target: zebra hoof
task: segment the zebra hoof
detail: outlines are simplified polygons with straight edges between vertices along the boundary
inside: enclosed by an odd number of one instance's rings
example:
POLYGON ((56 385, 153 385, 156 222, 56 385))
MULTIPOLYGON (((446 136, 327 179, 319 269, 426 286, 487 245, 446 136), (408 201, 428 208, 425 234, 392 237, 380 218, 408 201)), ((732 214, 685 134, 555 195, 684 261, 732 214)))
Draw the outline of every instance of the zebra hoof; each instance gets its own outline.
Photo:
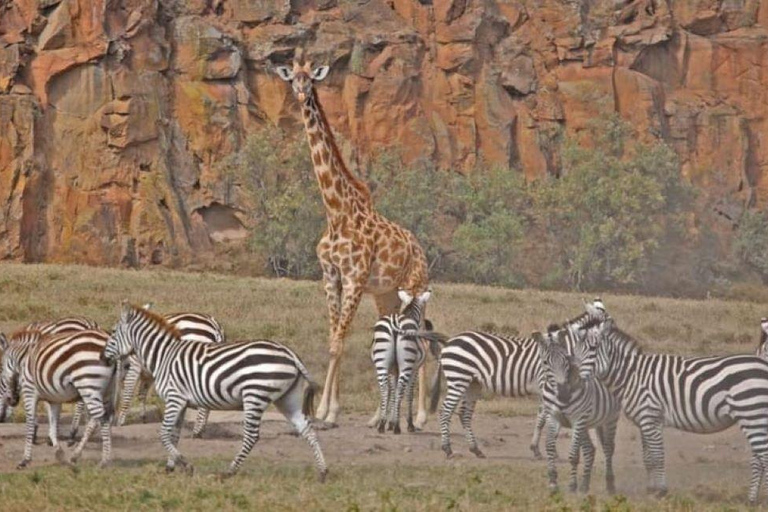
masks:
POLYGON ((169 474, 174 472, 175 470, 175 466, 166 464, 165 469, 166 474, 169 474))
POLYGON ((219 480, 223 481, 232 478, 236 473, 237 472, 230 469, 225 472, 220 474, 219 476, 219 480))
POLYGON ((104 469, 110 466, 111 465, 111 461, 109 460, 103 460, 99 462, 97 467, 100 469, 104 469))
POLYGON ((558 486, 559 485, 550 483, 549 486, 549 491, 550 495, 554 495, 559 494, 560 491, 558 486))
POLYGON ((578 489, 578 487, 576 483, 571 483, 573 484, 570 484, 568 489, 570 493, 576 493, 578 489))
POLYGON ((393 429, 393 433, 396 435, 400 435, 401 433, 401 429, 399 424, 396 424, 393 429))
POLYGON ((202 439, 203 437, 203 433, 201 432, 196 432, 198 433, 193 432, 192 437, 194 439, 202 439))
POLYGON ((29 465, 31 461, 26 459, 24 460, 22 460, 16 467, 17 470, 21 470, 24 469, 29 466, 29 465))
POLYGON ((477 456, 477 457, 482 459, 486 458, 485 454, 477 447, 472 447, 471 449, 470 447, 470 452, 477 456))
POLYGON ((442 445, 442 450, 445 454, 447 459, 448 458, 449 459, 453 457, 453 453, 451 447, 449 446, 444 445, 443 447, 442 445))
POLYGON ((534 445, 531 445, 530 448, 533 454, 534 459, 537 460, 542 460, 542 455, 538 447, 534 445))
POLYGON ((49 437, 46 442, 47 446, 52 447, 53 445, 54 447, 53 442, 49 437))
POLYGON ((67 446, 70 447, 74 446, 76 445, 78 440, 73 438, 67 441, 67 446))
POLYGON ((328 471, 327 469, 320 471, 318 475, 318 481, 321 483, 325 483, 327 477, 328 471))
POLYGON ((386 425, 386 421, 384 420, 382 420, 378 422, 377 429, 378 433, 382 434, 385 433, 386 425))
POLYGON ((394 423, 390 422, 389 424, 388 422, 387 429, 389 431, 393 431, 394 427, 394 423))
POLYGON ((318 430, 328 430, 338 428, 338 424, 334 422, 319 421, 313 426, 318 430))

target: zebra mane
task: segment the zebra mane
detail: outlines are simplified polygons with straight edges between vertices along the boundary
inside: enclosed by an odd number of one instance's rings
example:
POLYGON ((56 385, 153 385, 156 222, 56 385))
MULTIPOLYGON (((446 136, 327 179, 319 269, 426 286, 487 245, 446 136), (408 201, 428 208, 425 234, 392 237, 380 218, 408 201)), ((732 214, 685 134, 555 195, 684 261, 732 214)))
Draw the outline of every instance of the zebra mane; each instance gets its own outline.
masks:
POLYGON ((132 304, 131 307, 132 318, 138 317, 146 319, 163 332, 172 336, 177 339, 181 339, 181 334, 175 325, 171 324, 162 316, 150 310, 145 309, 142 307, 132 304))
POLYGON ((622 352, 629 352, 642 353, 642 348, 636 339, 614 325, 607 336, 608 341, 610 342, 618 349, 622 352))
POLYGON ((405 307, 401 314, 402 316, 417 320, 420 320, 422 310, 418 304, 418 299, 414 297, 405 307))

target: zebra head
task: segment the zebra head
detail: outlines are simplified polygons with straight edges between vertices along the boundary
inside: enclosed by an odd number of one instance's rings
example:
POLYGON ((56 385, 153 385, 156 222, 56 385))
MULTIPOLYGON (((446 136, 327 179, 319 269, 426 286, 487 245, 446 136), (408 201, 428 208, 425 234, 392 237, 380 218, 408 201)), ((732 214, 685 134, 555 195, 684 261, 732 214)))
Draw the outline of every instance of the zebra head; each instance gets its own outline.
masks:
POLYGON ((414 297, 410 292, 401 288, 398 291, 398 296, 401 302, 402 314, 404 316, 413 319, 419 324, 421 323, 421 319, 424 308, 432 295, 431 287, 414 297))
POLYGON ((22 354, 21 347, 17 344, 9 344, 6 338, 3 335, 3 352, 0 373, 0 402, 4 405, 6 404, 12 407, 18 406, 20 385, 18 385, 20 369, 20 362, 22 354))
MULTIPOLYGON (((121 316, 112 333, 109 338, 101 356, 102 360, 110 364, 115 362, 128 356, 134 352, 134 348, 131 342, 131 325, 136 315, 137 308, 134 307, 126 302, 122 303, 121 316)), ((139 308, 143 311, 147 311, 149 305, 139 308)))
POLYGON ((572 356, 568 352, 566 341, 566 331, 562 329, 550 329, 546 334, 534 333, 534 338, 537 342, 544 380, 558 406, 563 408, 569 405, 572 393, 580 384, 579 369, 572 356))
POLYGON ((756 354, 758 356, 768 360, 768 318, 764 317, 761 320, 761 335, 760 340, 756 354))
POLYGON ((600 378, 605 376, 606 366, 598 366, 598 350, 603 340, 607 338, 609 334, 614 328, 614 321, 609 315, 604 321, 592 326, 586 330, 586 334, 580 343, 574 343, 574 355, 580 367, 581 376, 585 378, 590 378, 595 377, 600 378))

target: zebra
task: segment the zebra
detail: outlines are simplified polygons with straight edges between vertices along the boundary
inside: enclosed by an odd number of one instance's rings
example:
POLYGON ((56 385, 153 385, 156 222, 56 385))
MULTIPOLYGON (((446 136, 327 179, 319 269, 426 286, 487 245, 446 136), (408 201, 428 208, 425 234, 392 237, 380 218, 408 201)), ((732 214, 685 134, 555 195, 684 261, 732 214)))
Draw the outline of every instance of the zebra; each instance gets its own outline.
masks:
POLYGON ((371 346, 371 359, 375 368, 381 397, 378 430, 382 434, 389 417, 389 426, 396 434, 400 434, 400 408, 404 394, 408 405, 407 422, 408 432, 415 432, 412 413, 414 376, 426 359, 426 351, 422 340, 406 331, 418 331, 421 324, 424 307, 431 296, 431 291, 427 290, 417 297, 412 297, 407 291, 400 289, 397 294, 405 307, 401 313, 383 316, 375 323, 373 340, 371 346), (393 381, 396 377, 396 389, 393 381))
POLYGON ((696 433, 716 433, 738 424, 747 438, 752 454, 751 467, 752 473, 748 495, 749 503, 756 503, 768 463, 768 362, 759 357, 748 355, 689 357, 661 354, 645 354, 635 340, 610 323, 595 344, 595 374, 615 394, 622 398, 624 414, 640 429, 644 464, 648 475, 650 492, 665 495, 667 490, 662 431, 665 426, 696 433))
POLYGON ((74 464, 79 458, 85 445, 96 427, 100 423, 103 446, 100 467, 107 466, 111 458, 111 427, 117 384, 116 370, 114 366, 105 364, 100 358, 109 335, 101 330, 84 330, 43 337, 39 331, 29 332, 24 338, 10 344, 4 352, 2 360, 2 376, 0 380, 0 397, 14 407, 23 398, 26 416, 26 438, 23 458, 16 468, 23 469, 31 463, 33 438, 36 426, 35 413, 38 401, 43 400, 49 403, 49 437, 56 451, 56 457, 60 462, 74 464), (58 442, 58 422, 62 404, 81 399, 85 404, 89 418, 84 435, 67 461, 64 456, 63 449, 58 442))
POLYGON ((242 447, 232 462, 225 476, 234 475, 259 438, 262 415, 270 403, 274 403, 307 442, 313 451, 320 480, 324 482, 328 469, 315 432, 306 415, 312 415, 312 404, 317 386, 312 380, 305 366, 293 351, 281 344, 267 340, 234 341, 216 344, 181 339, 178 331, 162 317, 142 308, 124 304, 119 321, 102 355, 105 360, 112 361, 135 353, 143 367, 154 377, 156 391, 166 404, 159 438, 168 452, 166 471, 171 473, 178 465, 191 471, 192 467, 177 449, 181 425, 186 407, 204 407, 215 410, 244 410, 242 447))
MULTIPOLYGON (((182 339, 210 343, 220 343, 224 341, 223 329, 218 321, 212 316, 200 313, 184 312, 164 315, 164 319, 178 330, 182 339)), ((142 421, 146 421, 146 408, 147 396, 152 383, 152 378, 149 372, 143 369, 136 355, 132 355, 127 358, 127 370, 124 378, 120 410, 118 416, 117 425, 122 426, 125 422, 135 395, 138 394, 139 400, 142 405, 142 421)), ((198 411, 196 420, 193 430, 193 438, 200 438, 208 420, 209 410, 201 407, 198 411)), ((144 304, 144 308, 149 309, 152 304, 144 304)))
MULTIPOLYGON (((615 493, 615 479, 612 463, 617 425, 621 411, 621 402, 605 385, 594 377, 594 357, 591 361, 587 343, 573 343, 571 355, 568 349, 567 331, 556 327, 545 335, 534 333, 538 344, 543 376, 542 401, 550 413, 546 445, 549 486, 552 491, 557 491, 556 451, 555 446, 560 424, 572 427, 572 440, 569 452, 569 461, 571 466, 569 490, 574 493, 577 489, 577 476, 580 453, 584 454, 584 469, 580 490, 586 494, 589 490, 595 450, 587 430, 595 429, 605 456, 607 491, 611 494, 615 493)), ((606 322, 589 329, 588 336, 599 335, 606 322)))
MULTIPOLYGON (((95 329, 99 328, 98 324, 92 319, 82 316, 69 316, 51 321, 37 321, 29 323, 14 335, 23 333, 36 331, 41 334, 41 338, 64 333, 95 329)), ((71 424, 68 445, 71 446, 75 444, 81 420, 84 410, 84 403, 81 401, 76 402, 71 424)), ((12 414, 12 408, 8 407, 4 404, 0 404, 0 422, 12 414)), ((37 440, 38 424, 36 422, 35 431, 33 437, 33 443, 37 445, 37 440)), ((3 343, 7 344, 8 340, 0 333, 2 340, 0 340, 0 347, 3 343)))
MULTIPOLYGON (((465 331, 446 340, 443 335, 424 333, 424 338, 439 341, 443 344, 438 363, 446 379, 447 390, 439 417, 441 436, 441 447, 448 458, 453 454, 450 442, 450 423, 453 413, 461 403, 459 415, 471 452, 480 458, 486 457, 479 447, 471 426, 471 422, 476 402, 483 389, 503 396, 516 397, 540 394, 543 383, 540 368, 538 345, 533 337, 509 337, 477 331, 465 331)), ((572 331, 583 330, 604 319, 605 308, 600 298, 590 303, 585 303, 586 312, 566 322, 565 327, 572 331)), ((542 429, 548 418, 548 409, 542 404, 539 409, 530 448, 537 459, 541 458, 539 443, 542 429)), ((433 388, 433 403, 437 400, 439 385, 433 388)))
POLYGON ((764 359, 768 360, 768 318, 764 317, 761 320, 761 335, 757 350, 756 355, 764 359))

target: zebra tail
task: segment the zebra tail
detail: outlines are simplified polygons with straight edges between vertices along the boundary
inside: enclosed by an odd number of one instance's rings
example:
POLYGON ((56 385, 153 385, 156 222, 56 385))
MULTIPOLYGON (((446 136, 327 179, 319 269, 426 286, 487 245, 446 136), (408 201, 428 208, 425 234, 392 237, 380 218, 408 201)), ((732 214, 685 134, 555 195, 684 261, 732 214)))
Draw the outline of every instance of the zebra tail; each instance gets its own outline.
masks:
POLYGON ((117 418, 117 411, 119 406, 119 402, 121 386, 120 379, 123 369, 124 362, 120 359, 117 359, 109 386, 111 395, 109 405, 111 410, 108 411, 108 418, 114 423, 117 418))
POLYGON ((430 387, 430 400, 429 413, 434 414, 437 410, 440 397, 440 392, 441 380, 440 376, 441 368, 440 360, 438 357, 437 363, 430 387))
POLYGON ((314 417, 314 411, 315 413, 314 404, 315 395, 320 386, 311 377, 306 367, 297 355, 295 353, 294 356, 296 366, 302 377, 306 382, 302 405, 302 413, 309 418, 314 417))

